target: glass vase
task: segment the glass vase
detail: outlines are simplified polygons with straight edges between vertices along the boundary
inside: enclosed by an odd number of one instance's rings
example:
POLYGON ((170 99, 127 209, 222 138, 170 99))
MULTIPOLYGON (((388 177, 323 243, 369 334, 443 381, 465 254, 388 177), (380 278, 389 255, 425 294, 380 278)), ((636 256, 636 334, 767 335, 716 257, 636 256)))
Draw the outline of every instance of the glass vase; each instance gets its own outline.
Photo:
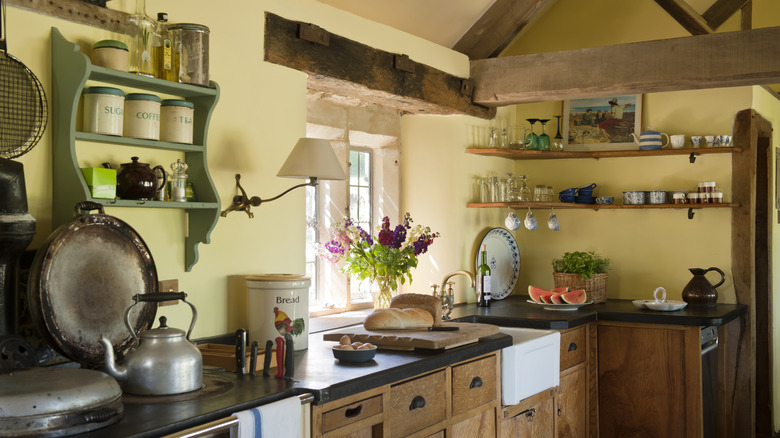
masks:
POLYGON ((392 290, 390 286, 390 282, 387 280, 376 280, 378 287, 378 291, 372 290, 373 305, 375 309, 386 308, 390 308, 390 302, 395 295, 399 292, 396 290, 392 290))

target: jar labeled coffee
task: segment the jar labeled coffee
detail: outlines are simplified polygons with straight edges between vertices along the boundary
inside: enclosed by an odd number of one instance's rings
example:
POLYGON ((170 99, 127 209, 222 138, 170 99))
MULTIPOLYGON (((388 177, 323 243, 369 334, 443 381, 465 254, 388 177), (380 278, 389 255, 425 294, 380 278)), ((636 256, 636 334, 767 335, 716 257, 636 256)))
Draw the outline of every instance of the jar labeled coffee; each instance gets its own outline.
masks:
POLYGON ((172 24, 168 28, 174 43, 174 65, 175 75, 179 83, 190 84, 209 87, 209 28, 202 25, 188 23, 172 24))
POLYGON ((127 72, 129 68, 129 55, 128 46, 123 42, 115 40, 101 40, 94 44, 91 57, 91 62, 95 65, 122 71, 127 72))
POLYGON ((83 90, 83 130, 87 132, 101 134, 121 136, 123 132, 124 94, 122 90, 111 87, 90 87, 83 90))
POLYGON ((185 100, 171 99, 162 100, 161 106, 160 139, 167 142, 193 144, 193 129, 194 107, 193 103, 185 100))
POLYGON ((143 93, 132 93, 127 95, 125 100, 124 123, 124 136, 129 137, 142 139, 159 140, 160 136, 160 117, 161 99, 155 95, 143 93))

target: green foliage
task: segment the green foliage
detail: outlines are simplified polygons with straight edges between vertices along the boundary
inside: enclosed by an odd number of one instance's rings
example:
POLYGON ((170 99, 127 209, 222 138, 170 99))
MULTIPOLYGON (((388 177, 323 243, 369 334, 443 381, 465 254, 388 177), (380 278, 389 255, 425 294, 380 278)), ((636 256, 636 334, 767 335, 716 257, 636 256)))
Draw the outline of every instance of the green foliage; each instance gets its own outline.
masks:
POLYGON ((553 271, 559 273, 567 273, 580 274, 585 278, 589 278, 594 274, 601 274, 606 273, 611 261, 597 254, 593 251, 587 252, 582 252, 577 251, 573 252, 567 252, 560 258, 552 260, 553 271))

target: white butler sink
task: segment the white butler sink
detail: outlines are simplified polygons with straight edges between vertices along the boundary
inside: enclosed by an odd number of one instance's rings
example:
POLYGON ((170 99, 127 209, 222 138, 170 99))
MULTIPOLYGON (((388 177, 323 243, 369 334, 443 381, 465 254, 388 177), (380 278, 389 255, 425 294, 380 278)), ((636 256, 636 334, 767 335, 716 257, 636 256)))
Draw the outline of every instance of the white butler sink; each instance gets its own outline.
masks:
POLYGON ((560 332, 549 330, 507 327, 500 327, 499 332, 512 336, 513 340, 513 345, 502 350, 501 358, 502 390, 502 405, 514 405, 526 398, 545 390, 559 385, 560 349, 560 332))

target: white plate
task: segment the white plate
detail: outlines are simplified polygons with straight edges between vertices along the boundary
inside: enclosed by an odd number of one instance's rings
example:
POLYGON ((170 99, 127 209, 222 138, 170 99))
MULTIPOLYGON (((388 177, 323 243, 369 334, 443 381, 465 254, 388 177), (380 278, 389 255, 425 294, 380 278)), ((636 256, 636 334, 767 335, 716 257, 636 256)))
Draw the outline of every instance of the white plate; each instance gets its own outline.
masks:
POLYGON ((674 311, 679 310, 685 307, 688 303, 681 301, 668 300, 661 302, 656 302, 653 300, 633 300, 634 305, 639 308, 647 308, 652 310, 661 311, 674 311))
POLYGON ((481 241, 478 247, 475 268, 481 264, 480 256, 480 249, 482 244, 486 244, 487 258, 487 263, 491 270, 491 298, 500 300, 505 298, 511 294, 518 280, 520 271, 520 258, 519 249, 515 239, 510 232, 503 228, 492 228, 481 241))
POLYGON ((571 311, 576 310, 581 307, 592 304, 593 300, 588 302, 579 304, 558 304, 538 303, 532 300, 527 300, 528 303, 544 306, 544 309, 548 310, 563 311, 571 311))

